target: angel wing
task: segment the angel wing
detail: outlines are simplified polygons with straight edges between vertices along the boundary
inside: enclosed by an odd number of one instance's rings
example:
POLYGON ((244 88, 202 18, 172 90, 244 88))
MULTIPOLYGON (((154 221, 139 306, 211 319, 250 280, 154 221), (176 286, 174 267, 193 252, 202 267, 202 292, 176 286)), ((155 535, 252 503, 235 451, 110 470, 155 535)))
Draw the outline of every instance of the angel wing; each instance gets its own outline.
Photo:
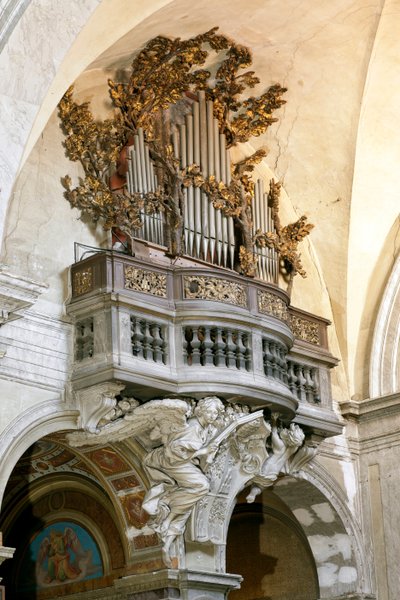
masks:
POLYGON ((121 417, 103 426, 98 433, 92 433, 81 431, 67 434, 69 444, 76 447, 90 445, 98 445, 112 442, 121 441, 132 436, 137 437, 149 433, 146 437, 146 443, 150 438, 152 447, 159 445, 163 437, 174 431, 184 429, 187 424, 187 417, 191 411, 191 406, 187 401, 178 399, 157 399, 144 403, 121 417))
POLYGON ((48 537, 45 537, 42 541, 39 548, 37 559, 37 563, 40 567, 47 557, 49 548, 50 546, 50 541, 48 537))

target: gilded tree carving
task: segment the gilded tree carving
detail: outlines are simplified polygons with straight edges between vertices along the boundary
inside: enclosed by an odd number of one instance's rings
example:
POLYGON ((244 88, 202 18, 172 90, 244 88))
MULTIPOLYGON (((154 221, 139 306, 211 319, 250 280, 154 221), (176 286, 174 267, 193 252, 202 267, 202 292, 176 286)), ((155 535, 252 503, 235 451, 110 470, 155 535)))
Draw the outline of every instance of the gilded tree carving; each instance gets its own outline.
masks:
POLYGON ((224 215, 233 218, 238 239, 237 256, 240 272, 254 277, 256 264, 255 245, 268 246, 278 252, 290 279, 297 273, 306 276, 297 251, 298 244, 309 232, 312 227, 303 216, 295 223, 283 227, 280 223, 278 211, 280 183, 271 182, 270 201, 273 211, 274 231, 253 231, 251 201, 254 194, 254 183, 251 176, 255 167, 266 155, 265 148, 231 165, 230 181, 225 183, 214 175, 206 175, 195 162, 182 168, 171 143, 171 129, 174 123, 173 107, 191 98, 200 90, 204 91, 206 99, 212 101, 214 116, 218 122, 219 132, 225 136, 228 149, 264 133, 278 119, 273 115, 285 102, 282 97, 287 90, 278 84, 272 85, 261 96, 249 96, 248 92, 260 83, 258 78, 250 68, 252 62, 250 50, 237 44, 213 29, 184 41, 160 36, 153 39, 134 57, 128 79, 123 82, 108 81, 110 95, 115 111, 112 118, 99 122, 94 117, 87 103, 79 104, 74 101, 71 87, 59 103, 60 122, 66 137, 64 143, 67 155, 71 160, 80 162, 85 173, 75 188, 68 174, 62 181, 67 201, 96 221, 101 220, 105 229, 117 228, 132 239, 134 229, 141 227, 141 214, 163 213, 166 224, 166 245, 171 256, 183 254, 183 225, 185 217, 184 187, 193 186, 199 188, 224 215), (139 129, 143 133, 157 177, 157 189, 143 193, 129 192, 124 175, 127 151, 139 129), (209 70, 205 65, 217 63, 217 67, 209 70))

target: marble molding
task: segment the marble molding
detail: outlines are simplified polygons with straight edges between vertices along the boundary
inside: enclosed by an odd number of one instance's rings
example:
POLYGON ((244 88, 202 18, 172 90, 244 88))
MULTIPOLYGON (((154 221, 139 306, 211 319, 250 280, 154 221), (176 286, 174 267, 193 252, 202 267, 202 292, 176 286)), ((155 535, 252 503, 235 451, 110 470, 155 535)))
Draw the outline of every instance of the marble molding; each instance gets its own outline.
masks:
POLYGON ((23 317, 26 310, 31 308, 41 294, 46 290, 48 286, 34 281, 30 279, 12 274, 7 271, 5 267, 0 267, 0 325, 23 317))

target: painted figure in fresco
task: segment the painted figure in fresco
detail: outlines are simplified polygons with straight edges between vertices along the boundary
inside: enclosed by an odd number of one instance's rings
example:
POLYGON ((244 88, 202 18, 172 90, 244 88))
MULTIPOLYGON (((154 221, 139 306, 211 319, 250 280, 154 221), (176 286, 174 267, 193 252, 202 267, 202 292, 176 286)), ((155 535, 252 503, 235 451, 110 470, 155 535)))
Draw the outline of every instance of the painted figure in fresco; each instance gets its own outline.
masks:
POLYGON ((150 452, 145 460, 145 466, 151 479, 154 484, 147 493, 142 506, 147 513, 153 516, 152 528, 159 533, 164 542, 164 555, 168 558, 170 546, 177 536, 183 533, 193 507, 209 490, 209 480, 199 467, 201 456, 210 462, 218 451, 218 445, 210 443, 218 431, 216 424, 225 409, 222 403, 217 397, 209 397, 201 399, 195 408, 193 417, 189 418, 184 427, 176 430, 167 422, 160 422, 151 433, 151 437, 161 437, 163 444, 150 452))
POLYGON ((53 529, 50 532, 50 537, 44 538, 40 548, 38 559, 39 567, 42 568, 47 559, 47 573, 44 579, 44 583, 48 583, 57 582, 61 583, 78 578, 81 573, 80 568, 71 562, 70 549, 76 552, 80 549, 80 544, 78 538, 71 528, 66 528, 64 532, 53 529))

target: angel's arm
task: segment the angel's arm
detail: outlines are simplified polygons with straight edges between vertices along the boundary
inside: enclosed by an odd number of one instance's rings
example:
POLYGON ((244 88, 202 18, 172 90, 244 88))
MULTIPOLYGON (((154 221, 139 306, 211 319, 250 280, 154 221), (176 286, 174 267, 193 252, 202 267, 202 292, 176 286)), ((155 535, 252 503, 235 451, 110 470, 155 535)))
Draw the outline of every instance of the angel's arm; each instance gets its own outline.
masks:
POLYGON ((279 413, 273 413, 271 417, 271 441, 272 449, 274 454, 282 450, 285 446, 284 442, 281 439, 278 432, 277 423, 279 417, 279 413))

